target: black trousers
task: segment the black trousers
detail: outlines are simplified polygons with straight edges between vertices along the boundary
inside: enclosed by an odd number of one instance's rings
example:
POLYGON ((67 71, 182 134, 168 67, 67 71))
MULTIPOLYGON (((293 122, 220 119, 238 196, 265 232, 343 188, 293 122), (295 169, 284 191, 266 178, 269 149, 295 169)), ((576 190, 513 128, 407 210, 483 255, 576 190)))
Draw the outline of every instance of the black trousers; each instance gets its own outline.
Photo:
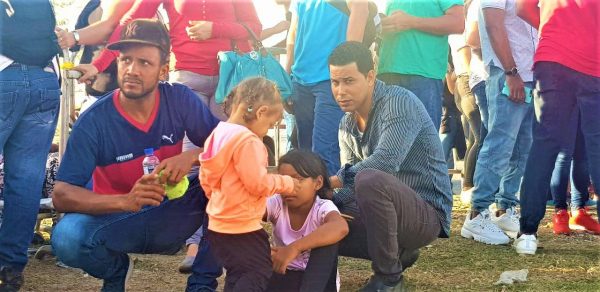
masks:
POLYGON ((266 291, 272 272, 272 265, 268 235, 263 229, 252 232, 241 234, 224 234, 208 230, 208 238, 212 249, 218 261, 223 265, 227 272, 226 274, 224 291, 266 291))
POLYGON ((360 211, 356 213, 347 212, 341 207, 340 212, 354 216, 354 220, 349 223, 350 232, 340 244, 339 255, 372 260, 373 272, 385 282, 390 283, 395 283, 401 279, 403 271, 407 265, 412 265, 416 259, 418 249, 427 245, 432 242, 439 236, 441 229, 440 219, 434 208, 421 198, 416 192, 393 176, 382 171, 371 169, 366 169, 357 174, 355 180, 355 192, 356 202, 360 211))
POLYGON ((321 291, 333 292, 337 291, 336 283, 337 273, 337 266, 338 244, 326 246, 311 250, 310 257, 305 271, 295 271, 287 270, 285 275, 273 273, 269 286, 268 291, 273 292, 295 292, 299 291, 306 292, 323 292, 321 291))

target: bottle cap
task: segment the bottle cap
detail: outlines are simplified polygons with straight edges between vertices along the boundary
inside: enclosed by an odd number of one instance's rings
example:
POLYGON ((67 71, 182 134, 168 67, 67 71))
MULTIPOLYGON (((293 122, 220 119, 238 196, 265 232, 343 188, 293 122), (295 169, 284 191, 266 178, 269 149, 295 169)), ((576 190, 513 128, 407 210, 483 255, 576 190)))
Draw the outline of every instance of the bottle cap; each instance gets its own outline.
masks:
POLYGON ((154 153, 154 152, 153 148, 146 148, 145 150, 144 148, 144 153, 146 156, 153 155, 154 153))

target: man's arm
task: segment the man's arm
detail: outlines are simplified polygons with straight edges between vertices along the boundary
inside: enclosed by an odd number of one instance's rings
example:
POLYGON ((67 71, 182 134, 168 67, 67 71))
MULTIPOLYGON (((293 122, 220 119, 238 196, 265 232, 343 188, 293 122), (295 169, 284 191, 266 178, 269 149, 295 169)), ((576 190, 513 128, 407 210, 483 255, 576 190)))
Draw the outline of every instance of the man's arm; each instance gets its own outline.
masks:
POLYGON ((540 11, 538 6, 539 0, 517 0, 516 7, 518 16, 533 27, 538 28, 540 24, 540 11))
POLYGON ((369 14, 368 2, 365 0, 347 0, 347 4, 350 12, 348 22, 346 37, 346 41, 355 41, 362 42, 364 36, 364 32, 368 18, 369 14))
POLYGON ((293 12, 288 33, 286 44, 286 56, 287 60, 285 69, 288 74, 291 74, 291 68, 294 62, 294 49, 296 38, 297 29, 298 23, 298 17, 297 13, 293 12))
POLYGON ((159 206, 163 199, 165 191, 163 186, 157 183, 158 179, 157 175, 152 174, 145 175, 136 182, 129 194, 121 194, 103 195, 95 193, 85 188, 74 185, 61 181, 57 181, 53 193, 53 205, 58 212, 72 212, 96 215, 123 212, 136 212, 145 206, 159 206))
POLYGON ((473 49, 477 49, 481 48, 479 30, 478 26, 478 22, 474 21, 472 22, 468 22, 465 27, 466 31, 466 44, 473 49))
POLYGON ((411 29, 415 29, 432 34, 439 35, 461 34, 464 30, 464 6, 460 5, 454 5, 445 11, 443 16, 431 18, 424 18, 410 15, 400 10, 396 11, 389 16, 383 19, 382 23, 384 31, 391 32, 398 32, 411 29))
MULTIPOLYGON (((345 187, 352 185, 356 174, 362 170, 370 168, 379 170, 391 174, 397 172, 399 167, 405 159, 417 136, 421 128, 422 119, 417 116, 415 109, 410 110, 402 109, 397 105, 389 111, 393 113, 386 119, 384 124, 381 129, 382 134, 372 154, 363 160, 353 165, 342 168, 337 175, 341 184, 345 187)), ((407 102, 409 105, 415 103, 407 102)))
MULTIPOLYGON (((506 70, 516 67, 516 63, 513 57, 504 22, 505 18, 505 10, 494 8, 483 8, 483 14, 487 33, 488 33, 491 45, 503 68, 506 70)), ((515 102, 520 103, 524 102, 524 84, 520 76, 517 74, 516 76, 508 75, 506 77, 506 82, 510 90, 510 94, 509 99, 515 102)))

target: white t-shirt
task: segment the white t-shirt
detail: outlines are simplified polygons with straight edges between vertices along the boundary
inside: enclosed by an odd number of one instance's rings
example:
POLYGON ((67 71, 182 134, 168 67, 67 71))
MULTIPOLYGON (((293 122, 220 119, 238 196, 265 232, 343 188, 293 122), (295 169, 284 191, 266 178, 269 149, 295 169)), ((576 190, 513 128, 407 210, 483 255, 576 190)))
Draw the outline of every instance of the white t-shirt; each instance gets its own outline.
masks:
MULTIPOLYGON (((469 79, 469 85, 471 89, 480 82, 486 80, 488 76, 487 75, 483 61, 475 51, 476 50, 472 49, 471 50, 470 72, 469 79)), ((480 0, 473 0, 468 8, 465 27, 469 27, 473 23, 479 23, 480 0)))
POLYGON ((461 34, 453 34, 448 36, 448 40, 452 57, 452 61, 454 66, 454 71, 457 76, 468 73, 469 69, 464 64, 462 55, 458 54, 458 51, 466 46, 465 33, 461 34))
MULTIPOLYGON (((275 246, 286 246, 313 232, 319 227, 324 224, 325 217, 331 212, 335 212, 339 213, 339 211, 332 201, 322 199, 317 197, 302 227, 298 230, 293 230, 290 224, 288 209, 280 195, 275 195, 267 199, 267 220, 273 224, 273 239, 275 246)), ((302 253, 288 265, 288 269, 300 271, 304 271, 308 263, 310 251, 306 251, 302 253)))
POLYGON ((537 34, 537 30, 518 17, 516 13, 516 0, 481 0, 481 8, 479 11, 479 29, 481 41, 482 52, 484 64, 489 65, 492 61, 495 66, 507 70, 511 68, 503 68, 499 60, 492 47, 489 37, 485 28, 485 20, 483 16, 483 9, 493 8, 505 10, 505 18, 504 23, 513 57, 515 61, 520 75, 525 82, 529 81, 533 81, 533 74, 532 70, 533 64, 533 59, 538 40, 537 34))

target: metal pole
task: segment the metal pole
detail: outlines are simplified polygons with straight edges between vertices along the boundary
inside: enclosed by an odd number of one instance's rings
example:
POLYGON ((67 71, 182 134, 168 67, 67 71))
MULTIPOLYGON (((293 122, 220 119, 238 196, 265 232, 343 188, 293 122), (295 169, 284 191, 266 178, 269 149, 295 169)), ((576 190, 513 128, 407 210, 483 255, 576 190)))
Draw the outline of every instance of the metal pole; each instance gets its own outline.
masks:
POLYGON ((60 131, 59 154, 59 159, 62 159, 67 143, 69 135, 69 131, 70 115, 72 111, 74 102, 74 79, 77 79, 81 74, 77 71, 71 70, 74 66, 72 58, 76 55, 71 53, 68 49, 63 49, 63 63, 61 67, 62 73, 62 91, 63 99, 60 105, 59 120, 60 131))

